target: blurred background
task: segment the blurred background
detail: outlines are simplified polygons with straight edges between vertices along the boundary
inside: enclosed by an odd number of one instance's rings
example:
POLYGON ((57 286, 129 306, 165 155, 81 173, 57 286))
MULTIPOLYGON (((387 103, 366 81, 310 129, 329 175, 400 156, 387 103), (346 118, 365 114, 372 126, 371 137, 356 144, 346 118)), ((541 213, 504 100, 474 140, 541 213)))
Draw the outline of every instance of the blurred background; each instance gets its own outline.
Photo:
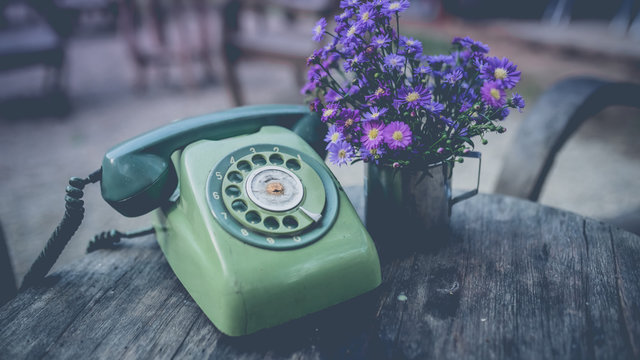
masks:
MULTIPOLYGON (((85 176, 99 168, 104 152, 115 144, 179 118, 226 109, 243 104, 304 103, 299 90, 305 78, 305 59, 317 44, 311 41, 311 27, 320 16, 331 16, 337 10, 337 1, 311 0, 231 1, 185 0, 0 0, 0 163, 0 219, 16 279, 21 279, 64 213, 64 190, 70 176, 85 176)), ((489 137, 489 144, 478 148, 484 154, 480 191, 494 193, 505 155, 520 145, 513 138, 521 123, 526 121, 538 98, 557 82, 572 76, 591 76, 606 80, 640 83, 640 0, 412 0, 410 9, 401 16, 401 33, 421 40, 427 54, 446 52, 453 36, 469 36, 490 45, 492 56, 508 56, 523 73, 519 89, 528 104, 523 114, 515 112, 505 121, 506 133, 489 137)), ((609 107, 584 123, 560 151, 541 194, 539 202, 617 224, 637 233, 640 215, 640 111, 632 107, 609 107)), ((83 255, 88 240, 96 233, 108 229, 133 230, 151 224, 148 216, 129 220, 116 213, 100 198, 99 185, 87 186, 85 221, 63 254, 57 266, 83 255)), ((469 160, 455 169, 454 186, 466 189, 474 185, 476 164, 469 160)), ((345 186, 362 184, 363 166, 332 168, 345 186)))

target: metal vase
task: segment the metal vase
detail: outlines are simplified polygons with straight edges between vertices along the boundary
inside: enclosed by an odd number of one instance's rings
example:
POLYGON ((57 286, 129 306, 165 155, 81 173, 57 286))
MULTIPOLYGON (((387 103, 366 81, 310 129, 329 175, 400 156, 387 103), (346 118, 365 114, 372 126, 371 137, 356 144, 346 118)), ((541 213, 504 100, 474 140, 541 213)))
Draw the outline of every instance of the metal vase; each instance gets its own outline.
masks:
MULTIPOLYGON (((387 244, 394 246, 415 245, 425 245, 431 241, 441 240, 448 237, 451 209, 454 204, 477 194, 478 188, 452 198, 451 181, 453 170, 453 163, 443 162, 426 166, 422 169, 396 169, 391 167, 368 164, 365 181, 366 187, 366 225, 374 240, 378 245, 387 244)), ((477 152, 470 152, 464 156, 481 159, 481 155, 477 152)), ((478 184, 479 186, 480 161, 478 171, 478 184)))

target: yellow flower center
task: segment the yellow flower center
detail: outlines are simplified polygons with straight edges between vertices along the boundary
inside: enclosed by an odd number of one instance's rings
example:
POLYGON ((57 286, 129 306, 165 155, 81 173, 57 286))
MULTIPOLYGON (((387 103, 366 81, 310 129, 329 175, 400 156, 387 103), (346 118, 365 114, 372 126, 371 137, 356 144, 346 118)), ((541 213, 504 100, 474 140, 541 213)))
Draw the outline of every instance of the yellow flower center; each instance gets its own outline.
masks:
POLYGON ((379 134, 379 130, 375 128, 373 129, 371 129, 368 134, 368 138, 371 140, 375 140, 378 136, 379 134))
POLYGON ((400 3, 398 2, 394 2, 390 4, 389 7, 390 10, 396 10, 400 8, 400 3))
POLYGON ((320 34, 322 31, 322 27, 319 25, 317 25, 314 30, 315 34, 320 34))
POLYGON ((398 62, 397 59, 393 58, 395 59, 391 59, 390 61, 391 65, 395 65, 393 66, 397 65, 398 62))
POLYGON ((380 115, 379 112, 374 112, 376 113, 372 113, 371 116, 372 119, 377 119, 379 116, 380 115))
POLYGON ((349 37, 350 37, 354 35, 356 31, 356 27, 354 26, 353 26, 348 30, 347 35, 349 37))
POLYGON ((378 149, 377 148, 373 148, 369 150, 371 155, 376 155, 378 153, 378 149))
POLYGON ((334 112, 334 110, 332 109, 325 109, 323 112, 323 116, 326 117, 327 117, 331 116, 334 112))
POLYGON ((339 133, 337 132, 335 133, 331 136, 331 140, 332 142, 336 142, 339 138, 339 133))
POLYGON ((495 100, 499 100, 501 95, 498 89, 492 88, 490 92, 490 94, 495 100))
POLYGON ((364 21, 368 21, 369 19, 369 12, 367 12, 369 11, 365 12, 361 15, 361 19, 364 21))
POLYGON ((404 98, 408 102, 412 102, 417 101, 420 97, 420 95, 416 92, 415 91, 410 93, 404 98))
POLYGON ((506 78, 508 74, 506 70, 502 68, 496 68, 494 72, 494 77, 498 80, 502 80, 506 78))
POLYGON ((346 150, 342 149, 338 151, 338 157, 341 158, 341 159, 346 157, 346 150))
POLYGON ((348 127, 349 127, 353 125, 354 121, 354 120, 350 118, 345 121, 345 126, 348 127))
POLYGON ((379 44, 383 44, 384 43, 384 39, 382 38, 380 38, 375 41, 379 44))
POLYGON ((380 95, 384 93, 384 88, 383 90, 380 86, 375 92, 374 94, 379 96, 380 95))
POLYGON ((401 141, 403 139, 403 135, 401 131, 395 131, 392 136, 393 139, 397 141, 401 141))
POLYGON ((410 46, 414 45, 415 41, 413 40, 409 40, 405 43, 410 46))

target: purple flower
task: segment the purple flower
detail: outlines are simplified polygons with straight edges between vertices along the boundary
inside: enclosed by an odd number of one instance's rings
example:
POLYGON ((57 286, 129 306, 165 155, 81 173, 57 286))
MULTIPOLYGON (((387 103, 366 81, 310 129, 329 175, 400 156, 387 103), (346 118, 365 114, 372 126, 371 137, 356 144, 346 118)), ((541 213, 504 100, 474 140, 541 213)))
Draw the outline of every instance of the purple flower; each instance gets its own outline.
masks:
POLYGON ((372 161, 377 164, 379 163, 380 159, 385 153, 386 152, 384 148, 382 147, 376 147, 378 148, 364 149, 360 149, 360 154, 364 161, 372 161))
POLYGON ((402 12, 409 8, 410 4, 408 0, 393 0, 388 2, 383 5, 383 13, 388 16, 402 12))
POLYGON ((368 149, 376 148, 384 141, 383 131, 385 127, 382 122, 374 121, 369 122, 365 122, 363 126, 363 134, 360 140, 365 148, 368 149))
POLYGON ((321 121, 326 122, 334 118, 338 115, 340 111, 339 108, 339 104, 335 103, 330 103, 324 108, 322 112, 321 121))
POLYGON ((369 95, 365 96, 365 100, 368 102, 374 102, 374 101, 379 99, 390 95, 390 92, 388 88, 383 85, 380 85, 375 91, 374 93, 369 95))
POLYGON ((358 53, 352 58, 345 61, 343 65, 344 70, 347 72, 355 71, 354 67, 356 67, 360 64, 364 63, 365 62, 365 58, 362 53, 358 53))
POLYGON ((352 160, 354 153, 352 146, 348 143, 344 141, 338 141, 338 142, 331 144, 328 149, 329 161, 334 164, 340 166, 344 164, 348 164, 352 160))
POLYGON ((411 109, 417 109, 421 107, 425 107, 429 103, 431 99, 431 92, 426 88, 421 85, 417 85, 416 87, 412 88, 403 87, 399 90, 398 94, 398 98, 393 101, 394 107, 398 108, 405 103, 407 107, 411 109))
POLYGON ((413 69, 413 74, 414 78, 423 79, 425 76, 430 74, 432 72, 431 71, 430 67, 426 66, 420 66, 418 67, 413 69))
POLYGON ((506 101, 506 96, 505 92, 502 88, 500 83, 496 81, 489 81, 484 83, 480 91, 482 99, 485 103, 493 107, 501 107, 505 105, 506 101))
POLYGON ((516 93, 515 92, 510 100, 510 102, 511 106, 518 109, 519 112, 522 112, 522 110, 525 106, 525 102, 523 98, 520 94, 516 93))
POLYGON ((491 57, 487 59, 488 63, 481 72, 481 78, 488 80, 494 80, 499 82, 504 87, 509 89, 514 87, 519 82, 520 78, 521 72, 517 70, 517 66, 510 61, 509 59, 505 58, 500 59, 496 57, 491 57))
POLYGON ((331 125, 329 128, 328 132, 324 139, 324 141, 328 143, 327 144, 326 149, 327 149, 332 145, 340 141, 344 140, 344 137, 336 125, 331 125))
POLYGON ((341 0, 339 5, 341 9, 342 8, 346 8, 351 7, 358 6, 360 1, 358 0, 341 0))
POLYGON ((400 39, 400 46, 403 47, 408 54, 418 53, 422 53, 423 49, 421 42, 412 38, 401 36, 400 39))
POLYGON ((341 100, 343 97, 339 93, 332 89, 328 89, 326 94, 325 96, 325 100, 328 102, 335 102, 341 100))
POLYGON ((374 122, 380 120, 382 117, 387 111, 387 109, 385 108, 371 107, 369 111, 369 112, 364 115, 367 122, 374 122))
POLYGON ((371 40, 371 45, 375 48, 385 47, 386 46, 392 42, 386 34, 382 34, 380 35, 374 36, 371 40))
POLYGON ((405 149, 412 141, 412 133, 408 125, 403 122, 398 121, 394 121, 389 124, 385 127, 383 132, 384 138, 385 143, 389 146, 390 149, 405 149))
POLYGON ((336 15, 335 18, 336 22, 340 23, 344 23, 347 20, 353 16, 353 11, 350 9, 346 9, 345 11, 340 14, 336 15))
POLYGON ((427 61, 432 69, 438 70, 442 69, 444 65, 450 65, 454 63, 454 60, 452 56, 448 55, 436 55, 434 56, 429 56, 427 57, 427 61))
POLYGON ((364 30, 360 22, 358 22, 345 29, 340 35, 341 39, 340 40, 343 45, 348 49, 355 47, 360 41, 357 36, 364 30))
POLYGON ((375 26, 374 20, 377 16, 376 8, 374 4, 366 4, 361 7, 359 12, 358 21, 362 28, 368 30, 372 30, 375 26))
POLYGON ((402 70, 403 67, 405 62, 405 58, 402 56, 395 54, 389 54, 384 58, 384 62, 385 66, 386 67, 391 69, 402 70))
POLYGON ((360 121, 360 114, 358 110, 344 109, 341 113, 339 119, 336 120, 335 125, 338 126, 341 131, 349 131, 354 130, 358 128, 358 124, 360 121))
POLYGON ((326 31, 327 22, 325 18, 323 17, 316 23, 314 28, 313 29, 313 35, 312 39, 317 42, 321 41, 323 39, 325 31, 326 31))
POLYGON ((503 107, 505 108, 501 108, 499 112, 496 116, 497 116, 498 120, 503 120, 509 115, 510 111, 508 107, 503 107))
POLYGON ((425 108, 433 114, 435 115, 439 115, 444 109, 444 105, 440 103, 433 101, 432 101, 425 106, 425 108))
POLYGON ((489 46, 478 41, 476 41, 469 37, 462 38, 458 37, 455 37, 452 42, 452 44, 457 44, 464 48, 468 49, 476 53, 482 53, 487 54, 490 50, 489 46))
POLYGON ((446 73, 443 77, 443 81, 453 85, 454 84, 458 81, 462 79, 464 75, 462 69, 458 68, 448 73, 446 73))

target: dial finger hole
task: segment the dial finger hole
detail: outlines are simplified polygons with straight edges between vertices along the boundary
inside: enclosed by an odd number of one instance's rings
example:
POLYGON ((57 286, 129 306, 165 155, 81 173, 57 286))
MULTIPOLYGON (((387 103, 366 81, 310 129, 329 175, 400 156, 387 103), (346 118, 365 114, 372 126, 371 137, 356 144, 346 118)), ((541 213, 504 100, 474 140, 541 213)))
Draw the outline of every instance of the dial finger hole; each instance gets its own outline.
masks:
MULTIPOLYGON (((234 183, 238 183, 242 182, 243 178, 243 177, 240 172, 235 171, 231 171, 227 176, 227 177, 230 181, 234 183)), ((247 163, 248 165, 248 162, 247 163)))
POLYGON ((280 165, 284 163, 284 161, 281 155, 277 154, 272 154, 269 158, 270 163, 277 165, 280 165))
POLYGON ((258 212, 254 211, 250 211, 246 213, 245 217, 248 222, 253 224, 257 224, 262 220, 261 217, 258 212))
POLYGON ((226 195, 236 198, 234 197, 236 197, 240 196, 241 192, 239 187, 232 185, 231 185, 225 188, 225 190, 226 195))
POLYGON ((237 163, 237 168, 242 171, 244 172, 248 172, 252 169, 252 165, 247 161, 246 160, 242 160, 237 163))
POLYGON ((247 204, 242 200, 236 200, 232 202, 232 209, 239 212, 243 212, 247 210, 247 204))
POLYGON ((286 163, 287 168, 288 168, 291 170, 299 170, 301 167, 300 162, 296 159, 289 159, 286 163))
POLYGON ((286 216, 283 220, 283 226, 284 226, 289 229, 294 229, 298 227, 298 222, 296 218, 292 216, 286 216))
POLYGON ((273 217, 266 217, 263 223, 265 227, 270 230, 274 230, 278 229, 280 225, 279 224, 277 219, 273 217))
POLYGON ((260 166, 265 165, 266 163, 266 159, 264 156, 257 154, 259 155, 255 155, 252 157, 252 161, 255 165, 260 166))

